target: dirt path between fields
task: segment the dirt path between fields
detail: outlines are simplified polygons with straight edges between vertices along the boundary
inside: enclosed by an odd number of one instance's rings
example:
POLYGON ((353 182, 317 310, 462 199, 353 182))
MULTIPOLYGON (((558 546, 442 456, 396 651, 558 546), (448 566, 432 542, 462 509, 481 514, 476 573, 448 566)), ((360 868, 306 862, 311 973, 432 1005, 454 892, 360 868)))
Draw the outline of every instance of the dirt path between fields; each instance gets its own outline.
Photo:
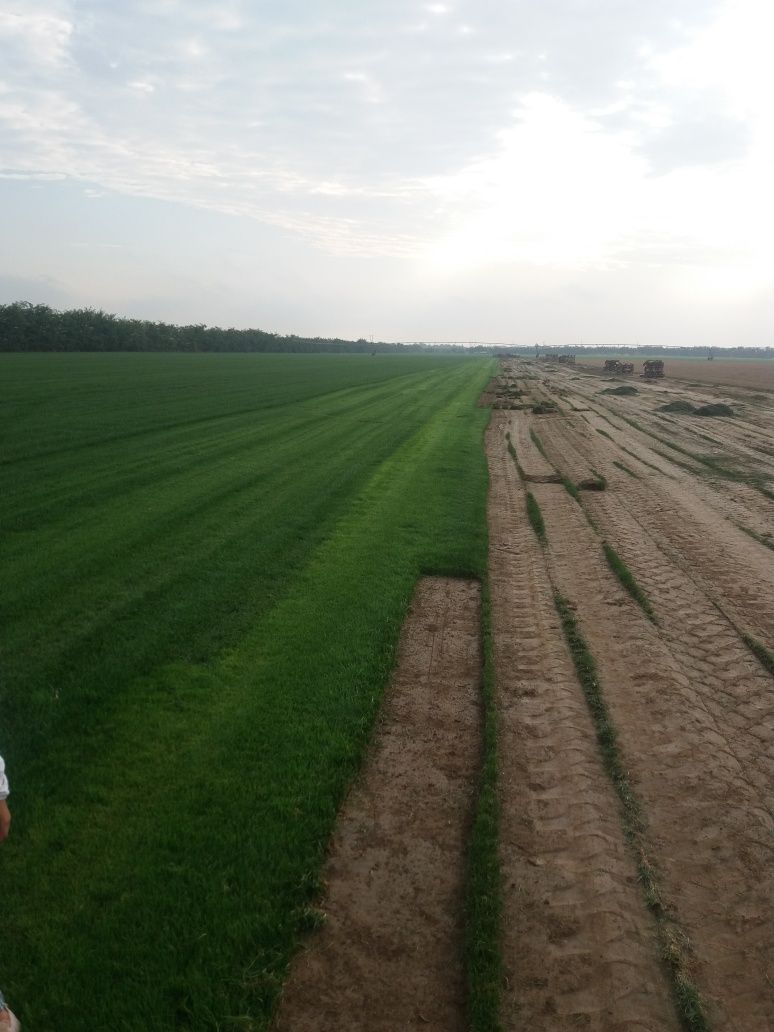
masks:
POLYGON ((275 1023, 276 1032, 394 1032, 399 1029, 431 1032, 462 1032, 466 1027, 462 944, 465 853, 480 762, 480 684, 482 664, 480 637, 480 586, 474 582, 432 577, 420 581, 401 635, 397 667, 386 695, 371 750, 362 775, 348 797, 338 822, 325 874, 327 893, 321 907, 328 919, 295 958, 275 1023))
MULTIPOLYGON (((577 621, 593 655, 631 781, 642 802, 648 823, 646 848, 658 871, 667 907, 690 943, 688 969, 702 996, 713 1028, 736 1032, 772 1032, 774 1020, 774 684, 738 633, 751 630, 771 645, 774 632, 774 554, 739 530, 739 522, 752 525, 743 508, 749 493, 738 489, 729 497, 727 484, 675 467, 676 479, 637 465, 635 478, 615 466, 614 460, 635 465, 618 447, 648 442, 646 435, 624 428, 600 436, 581 413, 542 421, 541 438, 551 464, 573 480, 593 466, 608 479, 608 490, 583 496, 583 504, 595 521, 596 532, 577 503, 559 487, 537 484, 532 487, 547 527, 549 578, 572 603, 577 621), (607 565, 601 548, 602 536, 616 549, 652 603, 659 624, 656 628, 622 588, 607 565)), ((764 509, 759 507, 760 527, 766 528, 764 509)))
MULTIPOLYGON (((525 491, 507 449, 506 430, 529 465, 542 469, 543 458, 530 448, 529 416, 495 412, 488 432, 490 571, 500 745, 501 850, 504 891, 504 952, 506 972, 503 1012, 505 1029, 553 1032, 582 1028, 591 1032, 667 1032, 677 1028, 666 980, 659 961, 655 926, 646 911, 633 858, 625 843, 617 801, 601 764, 594 729, 562 635, 547 574, 545 558, 525 515, 525 491)), ((565 494, 562 486, 540 489, 565 494)))
MULTIPOLYGON (((695 588, 722 607, 743 630, 774 646, 774 554, 739 527, 751 528, 760 534, 774 530, 774 503, 740 484, 734 485, 732 497, 721 492, 702 479, 681 471, 678 479, 664 475, 654 477, 652 468, 637 467, 639 482, 625 477, 612 463, 621 444, 637 445, 623 433, 617 433, 613 441, 592 432, 576 418, 552 420, 543 423, 542 438, 552 463, 574 480, 592 466, 602 472, 611 483, 612 490, 587 499, 588 506, 603 527, 608 527, 613 512, 625 507, 626 513, 617 523, 618 530, 653 538, 651 549, 640 552, 646 577, 653 549, 666 553, 671 563, 683 572, 695 588), (760 511, 751 507, 759 498, 760 511)), ((625 452, 620 458, 634 466, 625 452)))

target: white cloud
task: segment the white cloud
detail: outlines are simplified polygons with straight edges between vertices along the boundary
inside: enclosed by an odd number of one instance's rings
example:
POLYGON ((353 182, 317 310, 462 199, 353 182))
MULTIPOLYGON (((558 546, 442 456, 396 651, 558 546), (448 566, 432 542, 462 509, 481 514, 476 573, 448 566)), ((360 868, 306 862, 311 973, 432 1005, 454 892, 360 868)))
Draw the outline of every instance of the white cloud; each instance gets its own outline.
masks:
POLYGON ((380 104, 384 102, 384 92, 382 86, 373 75, 360 71, 350 71, 344 73, 343 77, 345 81, 353 83, 360 87, 360 94, 365 101, 371 104, 380 104))
POLYGON ((754 161, 699 168, 684 168, 654 177, 632 131, 606 132, 601 123, 551 96, 535 93, 525 98, 514 125, 500 133, 498 149, 453 174, 426 181, 427 189, 442 205, 450 226, 423 253, 420 265, 428 275, 457 278, 481 267, 530 264, 564 270, 638 265, 674 268, 677 288, 693 299, 703 289, 715 302, 758 292, 774 279, 769 243, 774 227, 774 214, 767 200, 770 189, 769 166, 754 161))
POLYGON ((762 0, 661 0, 617 5, 533 4, 526 16, 522 5, 375 0, 366 5, 295 0, 291 8, 229 0, 131 0, 117 5, 95 0, 27 0, 0 14, 0 140, 7 177, 73 177, 104 197, 101 212, 115 191, 172 201, 277 226, 326 254, 398 259, 443 283, 491 269, 586 275, 590 270, 672 269, 672 290, 735 297, 770 278, 769 242, 773 228, 768 200, 774 151, 768 108, 774 77, 767 53, 774 17, 762 0))
POLYGON ((667 89, 699 91, 720 101, 727 112, 741 118, 770 118, 770 98, 774 89, 774 66, 771 59, 771 48, 774 35, 774 8, 765 0, 725 0, 714 20, 684 45, 669 52, 650 55, 649 62, 667 89))
POLYGON ((0 47, 15 46, 22 50, 27 60, 34 64, 55 66, 60 64, 67 58, 74 27, 72 21, 48 6, 38 4, 33 1, 29 3, 15 6, 0 12, 0 47))
POLYGON ((0 179, 27 181, 36 181, 47 182, 62 181, 67 178, 64 174, 58 173, 50 173, 19 169, 0 169, 0 179))
POLYGON ((436 268, 452 271, 488 264, 515 261, 564 266, 607 262, 624 226, 630 224, 630 213, 638 207, 638 195, 646 170, 644 159, 637 157, 625 140, 603 133, 597 124, 550 95, 529 94, 516 114, 513 127, 499 133, 498 150, 453 174, 427 180, 427 188, 446 207, 452 228, 430 247, 427 257, 436 268))

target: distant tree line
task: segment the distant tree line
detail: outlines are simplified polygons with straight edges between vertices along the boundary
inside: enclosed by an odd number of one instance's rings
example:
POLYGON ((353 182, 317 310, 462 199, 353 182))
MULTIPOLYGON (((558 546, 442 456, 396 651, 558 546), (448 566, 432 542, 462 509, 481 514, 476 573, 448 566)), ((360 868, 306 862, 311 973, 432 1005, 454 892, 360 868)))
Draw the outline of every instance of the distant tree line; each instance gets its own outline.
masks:
MULTIPOLYGON (((299 353, 328 352, 355 353, 424 352, 460 352, 477 354, 535 356, 536 347, 508 347, 491 344, 429 344, 421 342, 391 343, 291 335, 281 335, 263 330, 210 327, 203 324, 180 325, 121 317, 91 308, 58 311, 46 305, 20 301, 0 306, 0 352, 168 352, 276 352, 299 353)), ((673 356, 706 356, 710 353, 726 357, 774 357, 774 347, 680 347, 667 349, 652 345, 629 348, 612 345, 540 345, 538 353, 547 355, 595 353, 616 355, 623 351, 643 355, 667 353, 673 356)))
POLYGON ((124 318, 90 308, 59 311, 42 304, 16 302, 0 306, 0 352, 112 352, 116 351, 157 352, 175 351, 188 352, 340 352, 363 353, 421 350, 425 348, 360 340, 354 341, 332 338, 287 336, 256 329, 226 329, 198 324, 180 326, 161 322, 124 318))

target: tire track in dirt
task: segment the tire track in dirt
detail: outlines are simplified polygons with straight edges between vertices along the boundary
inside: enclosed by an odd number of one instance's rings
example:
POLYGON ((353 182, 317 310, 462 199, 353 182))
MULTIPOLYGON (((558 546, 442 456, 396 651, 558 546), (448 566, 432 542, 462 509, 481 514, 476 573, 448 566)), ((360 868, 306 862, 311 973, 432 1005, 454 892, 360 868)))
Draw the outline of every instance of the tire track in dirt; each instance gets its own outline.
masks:
POLYGON ((730 626, 692 584, 682 584, 680 571, 654 556, 650 540, 635 533, 628 539, 611 538, 647 590, 664 630, 655 629, 619 586, 605 563, 598 540, 579 507, 555 488, 536 487, 548 533, 551 576, 559 589, 574 604, 578 621, 594 656, 630 774, 649 821, 650 852, 660 870, 665 896, 695 948, 695 979, 719 1028, 741 1032, 769 1032, 774 1026, 774 999, 769 981, 774 960, 774 896, 770 879, 774 855, 774 821, 771 810, 774 693, 751 666, 730 626), (650 562, 653 576, 644 575, 650 562))
POLYGON ((547 419, 544 423, 541 436, 551 463, 564 475, 569 477, 575 484, 594 477, 594 471, 599 469, 599 463, 593 456, 592 450, 595 444, 596 433, 588 428, 587 424, 577 416, 569 416, 565 419, 547 419), (586 437, 586 447, 582 451, 577 442, 579 437, 586 437))
POLYGON ((665 977, 657 956, 655 925, 643 904, 634 860, 625 843, 617 801, 601 764, 594 729, 563 638, 542 551, 526 518, 524 491, 506 447, 504 432, 515 422, 496 412, 486 438, 490 470, 490 578, 500 741, 501 855, 504 889, 504 956, 507 975, 503 1011, 505 1029, 553 1032, 582 1028, 595 1032, 666 1032, 677 1029, 665 977))
POLYGON ((713 448, 727 455, 732 451, 740 462, 752 461, 759 467, 761 472, 770 479, 774 478, 774 465, 771 454, 762 449, 771 446, 771 436, 752 432, 753 428, 741 419, 719 419, 711 421, 711 425, 703 424, 699 427, 685 425, 681 420, 675 424, 686 440, 686 445, 696 452, 706 453, 713 448))
MULTIPOLYGON (((583 394, 589 404, 595 405, 614 413, 621 419, 632 418, 662 437, 669 434, 678 446, 697 454, 711 455, 744 467, 755 464, 758 474, 774 480, 774 463, 772 463, 771 435, 773 427, 768 409, 756 411, 756 418, 767 425, 761 426, 749 422, 742 414, 734 418, 711 418, 695 417, 695 422, 689 422, 688 416, 672 417, 659 413, 658 406, 673 395, 696 405, 717 401, 717 398, 668 387, 654 391, 652 387, 642 389, 641 396, 628 398, 625 403, 617 403, 610 395, 603 401, 593 393, 583 394)), ((739 404, 732 399, 727 400, 739 411, 739 404)), ((693 461, 682 455, 681 460, 693 461)))
POLYGON ((746 526, 760 534, 770 536, 774 546, 774 507, 769 499, 753 488, 741 483, 722 483, 714 485, 714 492, 719 495, 730 510, 730 518, 738 525, 746 526))
POLYGON ((604 431, 600 436, 610 437, 610 443, 621 452, 621 459, 627 464, 631 458, 637 461, 636 471, 641 478, 646 479, 656 474, 669 479, 683 479, 687 476, 683 470, 654 452, 651 447, 642 443, 632 434, 627 426, 621 426, 609 419, 607 415, 602 415, 594 409, 589 409, 586 417, 592 429, 604 431))
MULTIPOLYGON (((619 484, 619 490, 586 497, 589 510, 603 527, 606 517, 624 498, 630 515, 653 541, 649 556, 657 549, 668 555, 671 563, 688 575, 694 591, 698 587, 708 597, 722 605, 737 625, 774 646, 774 554, 739 529, 739 524, 761 528, 767 527, 765 521, 745 515, 744 506, 712 491, 708 486, 689 477, 679 481, 652 477, 646 482, 620 482, 604 438, 596 439, 582 426, 576 428, 569 419, 547 421, 543 439, 548 454, 562 472, 595 468, 619 484)), ((774 513, 774 503, 768 504, 774 513)))
POLYGON ((429 576, 419 583, 401 634, 397 666, 389 687, 364 771, 342 808, 325 873, 327 892, 322 907, 328 920, 294 959, 274 1027, 277 1032, 393 1032, 397 1029, 460 1032, 465 1029, 465 985, 462 956, 465 849, 472 814, 480 757, 481 603, 478 583, 429 576))
POLYGON ((774 796, 770 795, 774 780, 774 688, 769 677, 752 657, 734 628, 695 582, 669 559, 647 528, 617 499, 610 497, 595 507, 601 528, 616 546, 656 608, 663 638, 687 676, 702 675, 695 688, 705 707, 720 729, 733 728, 747 745, 743 750, 729 744, 728 748, 760 795, 759 806, 774 821, 774 796))
POLYGON ((545 458, 534 443, 530 432, 533 431, 539 435, 539 421, 524 413, 513 413, 510 417, 508 424, 512 442, 515 448, 519 462, 527 478, 535 482, 555 474, 554 468, 545 458))
MULTIPOLYGON (((685 493, 681 497, 657 488, 650 493, 636 483, 625 491, 626 506, 631 516, 644 528, 675 567, 681 570, 697 589, 720 605, 737 626, 774 645, 774 555, 698 499, 685 493)), ((591 503, 591 511, 603 517, 614 509, 615 500, 610 496, 591 503)))

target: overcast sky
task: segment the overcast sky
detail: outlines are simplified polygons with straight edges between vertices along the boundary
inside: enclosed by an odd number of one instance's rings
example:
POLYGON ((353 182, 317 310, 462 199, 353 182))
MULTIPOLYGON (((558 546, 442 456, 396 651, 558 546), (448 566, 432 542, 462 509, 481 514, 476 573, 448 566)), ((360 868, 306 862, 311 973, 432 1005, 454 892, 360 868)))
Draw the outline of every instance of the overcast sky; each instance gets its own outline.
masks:
POLYGON ((774 344, 774 128, 770 109, 774 88, 774 6, 767 0, 453 0, 121 0, 0 0, 0 300, 40 300, 58 307, 89 305, 128 315, 293 332, 395 340, 493 340, 518 343, 774 344))

